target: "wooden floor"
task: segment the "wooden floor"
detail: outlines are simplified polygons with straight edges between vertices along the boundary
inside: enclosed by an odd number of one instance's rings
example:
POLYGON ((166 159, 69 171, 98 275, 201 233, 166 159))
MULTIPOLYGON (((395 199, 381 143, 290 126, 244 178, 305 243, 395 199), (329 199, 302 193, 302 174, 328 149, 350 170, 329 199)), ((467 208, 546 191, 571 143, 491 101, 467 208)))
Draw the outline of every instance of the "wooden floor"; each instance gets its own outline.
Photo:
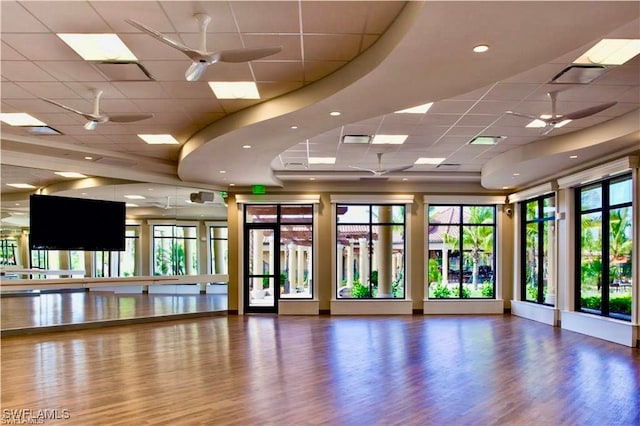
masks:
POLYGON ((179 315, 227 311, 227 294, 207 294, 185 295, 163 294, 115 294, 111 292, 83 292, 44 293, 26 296, 4 295, 0 298, 0 329, 4 335, 14 333, 43 331, 62 328, 67 330, 71 326, 84 326, 112 323, 130 323, 145 319, 174 318, 179 315))
POLYGON ((3 424, 9 415, 24 416, 39 412, 66 418, 45 424, 84 425, 206 424, 217 425, 640 425, 640 351, 509 315, 485 316, 306 317, 259 315, 238 316, 232 315, 157 323, 2 338, 1 393, 3 424))

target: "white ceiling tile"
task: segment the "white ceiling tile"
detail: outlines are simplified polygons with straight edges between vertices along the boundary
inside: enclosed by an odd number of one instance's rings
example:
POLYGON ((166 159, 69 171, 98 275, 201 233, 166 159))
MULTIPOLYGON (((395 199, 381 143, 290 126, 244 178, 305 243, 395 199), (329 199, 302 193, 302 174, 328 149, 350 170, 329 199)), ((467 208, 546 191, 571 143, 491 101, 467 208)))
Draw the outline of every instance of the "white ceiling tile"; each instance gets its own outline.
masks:
MULTIPOLYGON (((23 60, 26 58, 21 54, 6 43, 2 42, 1 47, 1 51, 0 49, 2 61, 10 61, 23 60)), ((4 33, 3 36, 4 38, 4 33)))
POLYGON ((364 31, 369 34, 382 34, 396 18, 404 6, 404 2, 390 1, 374 1, 369 3, 369 9, 366 24, 364 31))
POLYGON ((168 97, 167 93, 159 83, 155 82, 145 82, 141 84, 137 82, 113 82, 113 86, 130 99, 160 99, 168 97))
POLYGON ((305 35, 303 40, 305 52, 305 60, 312 60, 345 61, 353 59, 359 53, 360 43, 360 36, 347 34, 341 35, 305 35))
MULTIPOLYGON (((370 6, 370 2, 334 2, 328 7, 324 2, 302 2, 302 23, 304 31, 309 33, 326 34, 351 34, 364 33, 366 28, 366 23, 370 6)), ((387 15, 388 23, 395 17, 387 15)), ((379 15, 378 20, 383 19, 379 15)), ((377 27, 381 27, 380 22, 377 27)))
POLYGON ((20 87, 31 93, 35 96, 56 99, 67 99, 80 98, 75 92, 65 85, 62 85, 56 82, 23 82, 19 83, 20 87))
POLYGON ((1 23, 0 28, 4 37, 6 33, 20 32, 29 33, 48 32, 48 29, 40 22, 27 10, 22 5, 15 1, 0 1, 0 11, 1 23))
POLYGON ((426 116, 433 114, 462 114, 466 112, 474 105, 474 101, 456 100, 445 100, 441 101, 435 102, 429 110, 426 116))
POLYGON ((65 1, 58 1, 54 3, 47 1, 29 1, 21 3, 25 8, 52 31, 58 33, 109 33, 111 30, 103 19, 98 15, 89 2, 65 1), (82 16, 82 19, 77 19, 78 16, 82 16))
POLYGON ((273 47, 278 46, 282 47, 282 51, 273 55, 264 58, 263 61, 298 61, 302 60, 301 55, 301 37, 297 34, 279 34, 275 35, 269 34, 248 34, 243 36, 244 47, 273 47))
POLYGON ((8 79, 15 82, 24 82, 51 81, 55 81, 54 77, 49 74, 31 62, 21 61, 3 61, 1 69, 2 75, 8 79))
POLYGON ((215 96, 206 81, 189 82, 185 80, 181 81, 160 83, 165 92, 169 95, 170 98, 181 99, 215 99, 215 96))
POLYGON ((9 82, 3 81, 0 85, 0 92, 2 96, 2 99, 33 99, 34 95, 19 85, 9 82))
POLYGON ((30 60, 81 60, 81 57, 75 52, 58 37, 54 34, 45 34, 41 33, 31 34, 23 34, 18 33, 14 34, 3 34, 3 41, 14 49, 21 52, 21 54, 30 60))
POLYGON ((303 64, 300 62, 289 62, 285 63, 273 62, 254 62, 251 64, 257 81, 288 82, 302 82, 304 79, 304 73, 303 64))
POLYGON ((299 25, 299 2, 283 1, 271 1, 267 2, 257 1, 241 1, 230 3, 240 31, 252 33, 296 33, 301 31, 299 25), (269 19, 264 19, 264 16, 269 16, 269 19))
POLYGON ((348 62, 344 61, 309 61, 308 58, 305 58, 304 67, 304 75, 305 81, 314 81, 319 79, 335 71, 343 66, 348 62))
POLYGON ((92 81, 99 82, 107 80, 91 63, 81 60, 77 60, 75 61, 39 61, 38 66, 61 82, 85 82, 92 81))

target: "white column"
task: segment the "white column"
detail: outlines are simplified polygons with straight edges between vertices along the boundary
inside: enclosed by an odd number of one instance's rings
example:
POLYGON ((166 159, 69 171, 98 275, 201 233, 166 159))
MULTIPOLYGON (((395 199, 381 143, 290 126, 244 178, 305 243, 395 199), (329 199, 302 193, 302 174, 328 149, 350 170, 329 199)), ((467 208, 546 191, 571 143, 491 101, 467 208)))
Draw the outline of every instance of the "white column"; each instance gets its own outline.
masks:
POLYGON ((359 246, 359 267, 360 283, 365 286, 368 285, 369 276, 368 257, 368 243, 366 238, 359 238, 358 242, 359 246))
POLYGON ((280 276, 279 271, 274 270, 275 266, 274 265, 276 253, 275 252, 275 243, 273 233, 268 240, 268 267, 269 269, 267 273, 275 275, 275 280, 269 282, 269 291, 272 296, 274 293, 274 288, 279 290, 280 286, 280 276))
POLYGON ((556 242, 555 233, 556 226, 554 221, 550 221, 547 235, 548 241, 547 260, 548 258, 547 283, 547 293, 545 297, 545 303, 555 306, 556 298, 556 242))
POLYGON ((347 279, 347 283, 346 283, 348 287, 352 287, 353 285, 354 272, 353 267, 353 265, 354 255, 352 246, 350 242, 349 244, 346 248, 347 254, 347 264, 346 271, 347 279))
POLYGON ((313 265, 312 248, 308 247, 306 250, 307 275, 307 286, 305 291, 308 293, 312 294, 313 276, 313 265))
POLYGON ((253 230, 252 259, 253 260, 252 265, 253 275, 259 275, 263 274, 263 240, 264 238, 262 230, 253 230))
POLYGON ((218 227, 214 227, 213 230, 214 242, 213 246, 214 254, 214 274, 227 274, 228 269, 226 255, 225 250, 226 246, 225 242, 227 242, 223 239, 224 235, 223 232, 223 228, 218 227))
POLYGON ((303 288, 304 278, 304 268, 305 270, 304 254, 305 248, 302 246, 297 246, 297 276, 296 287, 303 288))
MULTIPOLYGON (((188 275, 196 273, 193 266, 193 248, 191 244, 192 240, 191 238, 195 237, 195 230, 191 227, 184 227, 184 236, 183 241, 185 257, 185 274, 188 275)), ((112 275, 115 271, 112 268, 112 275)))
POLYGON ((443 242, 442 255, 442 282, 444 285, 448 284, 448 257, 449 245, 443 242))
MULTIPOLYGON (((378 239, 380 256, 379 258, 378 281, 378 288, 377 297, 392 297, 392 226, 380 226, 378 239)), ((391 206, 380 206, 379 211, 379 219, 381 223, 387 223, 391 222, 391 206)))
POLYGON ((292 242, 288 246, 288 273, 289 289, 289 293, 292 293, 295 287, 296 275, 295 246, 292 242))
POLYGON ((338 288, 342 287, 342 282, 344 278, 343 276, 344 256, 344 246, 338 242, 337 247, 336 270, 338 288))

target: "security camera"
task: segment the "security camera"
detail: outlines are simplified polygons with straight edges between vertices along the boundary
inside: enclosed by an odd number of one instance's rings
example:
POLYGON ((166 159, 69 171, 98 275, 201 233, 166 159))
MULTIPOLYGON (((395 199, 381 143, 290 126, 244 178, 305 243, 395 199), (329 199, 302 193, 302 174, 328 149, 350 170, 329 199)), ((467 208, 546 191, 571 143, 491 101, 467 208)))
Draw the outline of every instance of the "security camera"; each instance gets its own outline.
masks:
POLYGON ((504 211, 505 211, 506 215, 510 217, 513 215, 513 209, 510 207, 506 207, 504 211))

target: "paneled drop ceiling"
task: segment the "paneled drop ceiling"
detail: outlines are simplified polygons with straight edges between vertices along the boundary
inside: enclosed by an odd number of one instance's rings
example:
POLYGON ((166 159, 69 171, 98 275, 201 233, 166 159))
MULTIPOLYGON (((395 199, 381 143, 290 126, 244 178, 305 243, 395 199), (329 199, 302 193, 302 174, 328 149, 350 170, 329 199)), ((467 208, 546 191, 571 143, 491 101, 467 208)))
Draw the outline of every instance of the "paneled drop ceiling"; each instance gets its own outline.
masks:
POLYGON ((552 79, 602 38, 640 39, 640 4, 636 2, 505 2, 295 1, 24 1, 1 1, 1 97, 3 113, 27 112, 62 134, 53 136, 35 136, 26 129, 2 124, 1 186, 3 217, 11 209, 20 209, 33 190, 64 195, 116 199, 133 190, 157 193, 145 205, 159 209, 164 200, 185 205, 190 191, 233 191, 256 183, 282 189, 314 179, 314 185, 359 185, 361 178, 376 177, 370 170, 407 169, 382 175, 388 184, 405 185, 429 182, 466 182, 484 186, 488 190, 509 192, 594 162, 640 151, 640 55, 620 66, 605 66, 601 75, 589 84, 552 83, 552 79), (199 82, 186 82, 184 74, 191 61, 186 56, 131 26, 124 19, 135 19, 189 46, 198 46, 198 27, 193 13, 205 13, 213 17, 206 36, 210 50, 281 45, 281 53, 248 63, 221 63, 210 65, 199 82), (117 65, 86 61, 59 39, 58 33, 116 33, 138 58, 137 64, 117 65), (564 114, 615 101, 615 106, 542 135, 540 128, 527 128, 528 118, 507 114, 508 110, 534 116, 552 113, 548 92, 557 91, 557 114, 564 114), (134 123, 102 123, 93 131, 84 130, 85 119, 41 100, 42 96, 85 112, 93 110, 93 90, 102 90, 101 111, 109 114, 152 113, 154 118, 134 123), (218 100, 209 87, 208 81, 246 81, 256 82, 261 99, 218 100), (404 144, 343 144, 343 135, 378 135, 407 134, 404 144), (172 134, 178 145, 148 145, 137 134, 172 134), (82 172, 90 178, 72 182, 55 174, 55 170, 82 172), (430 102, 434 103, 425 114, 399 114, 394 112, 430 102), (475 145, 468 143, 477 136, 500 136, 495 145, 475 145), (309 164, 313 157, 335 157, 335 164, 309 164), (441 164, 414 164, 420 158, 442 158, 441 164), (29 183, 37 189, 27 190, 6 186, 14 182, 29 183), (486 53, 474 53, 471 48, 484 43, 490 47, 486 53), (522 162, 505 161, 517 154, 522 162))

